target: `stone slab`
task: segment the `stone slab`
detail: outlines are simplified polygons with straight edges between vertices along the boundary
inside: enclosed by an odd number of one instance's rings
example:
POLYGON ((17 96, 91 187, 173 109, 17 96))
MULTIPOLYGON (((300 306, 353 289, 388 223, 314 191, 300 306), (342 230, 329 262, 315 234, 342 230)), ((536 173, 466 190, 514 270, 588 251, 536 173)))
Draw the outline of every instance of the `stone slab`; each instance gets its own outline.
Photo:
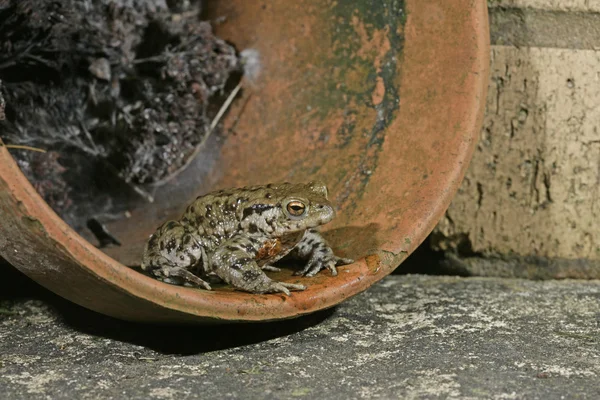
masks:
POLYGON ((286 399, 309 398, 342 399, 402 398, 409 399, 521 399, 600 398, 600 281, 529 281, 512 279, 405 276, 390 276, 364 293, 331 310, 296 320, 267 324, 214 327, 163 327, 140 325, 119 321, 90 312, 37 288, 24 278, 11 273, 0 285, 0 385, 4 398, 17 399, 123 398, 138 399, 180 399, 203 398, 286 399))

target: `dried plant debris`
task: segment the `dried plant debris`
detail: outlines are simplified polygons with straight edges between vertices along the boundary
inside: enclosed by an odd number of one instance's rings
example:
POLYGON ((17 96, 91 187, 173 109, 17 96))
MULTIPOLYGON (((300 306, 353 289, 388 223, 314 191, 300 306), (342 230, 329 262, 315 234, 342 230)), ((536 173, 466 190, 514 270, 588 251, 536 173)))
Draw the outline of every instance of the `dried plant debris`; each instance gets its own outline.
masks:
POLYGON ((76 229, 84 226, 94 213, 109 213, 116 208, 113 193, 142 193, 141 186, 164 181, 182 167, 209 133, 211 122, 223 100, 242 77, 242 65, 234 47, 213 35, 210 23, 200 20, 201 2, 186 0, 0 0, 0 89, 6 103, 0 102, 0 114, 5 114, 5 121, 0 122, 0 136, 6 144, 23 145, 44 149, 46 153, 32 153, 25 150, 11 150, 25 174, 50 205, 76 229))
POLYGON ((4 121, 5 119, 5 102, 2 91, 2 82, 0 79, 0 121, 4 121))

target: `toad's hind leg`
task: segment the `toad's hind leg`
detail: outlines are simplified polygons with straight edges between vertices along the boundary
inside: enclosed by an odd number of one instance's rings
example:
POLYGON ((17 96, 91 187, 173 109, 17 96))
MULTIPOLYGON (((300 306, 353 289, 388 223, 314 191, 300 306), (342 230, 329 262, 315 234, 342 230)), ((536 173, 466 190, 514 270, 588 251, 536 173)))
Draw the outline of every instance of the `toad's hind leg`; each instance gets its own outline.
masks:
POLYGON ((216 249, 211 258, 210 266, 213 272, 226 282, 232 285, 238 289, 253 293, 276 293, 280 292, 290 296, 290 290, 303 290, 307 288, 304 285, 279 282, 272 280, 263 272, 247 249, 253 247, 249 239, 242 236, 234 236, 216 249))
POLYGON ((188 285, 200 287, 210 290, 211 286, 192 272, 206 272, 208 259, 204 250, 194 237, 186 231, 183 225, 175 221, 169 221, 161 226, 152 236, 146 245, 141 266, 143 270, 149 272, 157 279, 167 283, 178 285, 188 285))

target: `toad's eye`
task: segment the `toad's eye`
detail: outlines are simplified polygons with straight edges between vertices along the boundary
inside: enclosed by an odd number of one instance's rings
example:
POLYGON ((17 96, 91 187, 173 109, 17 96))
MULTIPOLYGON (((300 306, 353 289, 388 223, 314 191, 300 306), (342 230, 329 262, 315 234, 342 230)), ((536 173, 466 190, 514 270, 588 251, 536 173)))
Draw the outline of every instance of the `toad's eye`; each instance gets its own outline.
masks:
POLYGON ((288 212, 291 216, 300 216, 304 214, 306 210, 306 205, 300 201, 294 200, 292 201, 291 201, 287 204, 286 208, 288 212))

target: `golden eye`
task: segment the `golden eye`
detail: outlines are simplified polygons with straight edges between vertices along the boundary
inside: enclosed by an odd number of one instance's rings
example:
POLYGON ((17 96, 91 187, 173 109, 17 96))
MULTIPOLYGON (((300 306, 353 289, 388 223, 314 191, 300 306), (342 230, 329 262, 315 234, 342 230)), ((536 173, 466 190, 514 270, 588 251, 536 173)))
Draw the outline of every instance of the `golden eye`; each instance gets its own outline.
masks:
POLYGON ((293 216, 300 216, 305 212, 306 208, 305 204, 299 201, 295 200, 288 202, 286 209, 287 208, 288 213, 293 216))

